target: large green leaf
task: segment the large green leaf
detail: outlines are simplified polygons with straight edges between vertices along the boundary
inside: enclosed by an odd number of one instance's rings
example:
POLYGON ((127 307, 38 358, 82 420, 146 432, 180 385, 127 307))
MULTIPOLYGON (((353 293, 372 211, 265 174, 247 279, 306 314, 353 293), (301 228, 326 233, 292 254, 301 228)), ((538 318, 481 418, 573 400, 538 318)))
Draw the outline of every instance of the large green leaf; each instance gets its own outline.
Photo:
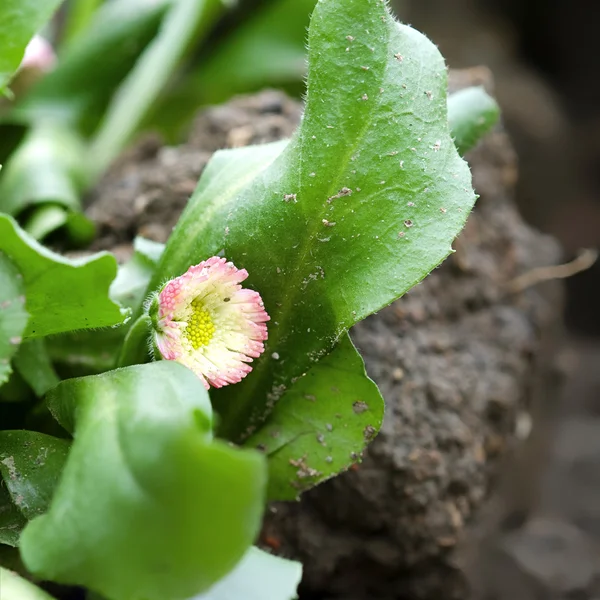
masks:
POLYGON ((51 596, 14 572, 0 566, 0 600, 55 600, 51 596))
POLYGON ((421 34, 394 21, 381 0, 320 0, 313 15, 309 33, 309 68, 306 112, 299 131, 280 156, 245 187, 227 173, 224 188, 239 186, 237 193, 217 193, 217 185, 201 183, 167 245, 153 283, 184 273, 190 264, 220 253, 250 273, 249 286, 260 291, 271 318, 267 353, 256 363, 253 373, 241 383, 212 393, 222 417, 222 434, 235 439, 250 425, 258 423, 291 384, 331 349, 353 324, 393 301, 425 277, 451 252, 451 243, 463 225, 475 199, 469 169, 457 153, 448 128, 445 64, 436 47, 421 34))
POLYGON ((25 49, 30 40, 52 15, 63 0, 1 0, 0 5, 0 92, 4 89, 13 74, 19 66, 24 55, 25 49))
POLYGON ((0 472, 14 503, 26 519, 30 520, 46 511, 49 505, 69 452, 70 441, 32 431, 19 430, 17 431, 0 431, 0 472))
POLYGON ((59 422, 69 431, 75 431, 75 440, 49 512, 28 524, 21 537, 21 554, 28 569, 36 575, 60 582, 84 585, 108 597, 123 600, 179 600, 208 589, 231 570, 247 550, 260 527, 266 481, 266 467, 259 453, 237 449, 212 439, 210 399, 196 375, 176 362, 166 361, 111 371, 102 375, 64 381, 48 393, 48 405, 59 422))
POLYGON ((28 320, 28 314, 25 308, 25 301, 23 280, 22 276, 12 262, 0 250, 0 386, 6 382, 11 372, 10 361, 17 351, 28 320))
POLYGON ((246 447, 259 447, 268 456, 269 476, 268 499, 273 500, 294 500, 299 493, 336 474, 350 463, 358 461, 365 447, 379 430, 383 419, 384 407, 383 399, 375 383, 366 376, 362 360, 347 334, 328 356, 324 357, 290 388, 258 431, 245 442, 246 447))
POLYGON ((191 600, 294 600, 297 596, 296 590, 302 576, 302 564, 271 555, 253 546, 232 572, 220 581, 206 593, 195 597, 191 600))
POLYGON ((126 318, 127 312, 110 299, 108 293, 109 287, 117 272, 116 258, 107 253, 100 253, 90 258, 69 260, 46 249, 21 230, 13 219, 5 215, 0 215, 0 251, 9 257, 22 274, 26 297, 26 308, 31 315, 25 333, 25 337, 38 337, 68 331, 109 326, 122 323, 126 318))

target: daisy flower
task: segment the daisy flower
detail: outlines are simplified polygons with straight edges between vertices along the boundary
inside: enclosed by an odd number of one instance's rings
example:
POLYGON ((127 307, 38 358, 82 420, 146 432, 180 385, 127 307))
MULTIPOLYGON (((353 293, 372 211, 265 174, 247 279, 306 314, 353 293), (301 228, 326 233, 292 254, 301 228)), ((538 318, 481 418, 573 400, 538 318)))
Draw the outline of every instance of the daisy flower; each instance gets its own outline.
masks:
POLYGON ((149 312, 154 329, 152 341, 156 358, 178 361, 192 370, 202 381, 208 390, 210 386, 219 387, 241 381, 253 369, 248 363, 262 354, 267 336, 266 323, 270 318, 266 312, 260 295, 255 291, 244 288, 239 284, 249 276, 245 269, 238 269, 224 258, 213 257, 187 269, 186 273, 169 281, 150 301, 149 312))

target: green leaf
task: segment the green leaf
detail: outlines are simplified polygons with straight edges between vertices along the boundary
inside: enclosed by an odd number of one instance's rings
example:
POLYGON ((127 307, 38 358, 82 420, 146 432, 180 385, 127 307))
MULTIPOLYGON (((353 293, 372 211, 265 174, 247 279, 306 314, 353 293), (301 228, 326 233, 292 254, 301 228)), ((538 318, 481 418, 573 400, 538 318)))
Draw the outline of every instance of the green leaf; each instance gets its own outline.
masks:
POLYGON ((45 340, 41 339, 31 339, 23 343, 16 354, 14 362, 16 370, 35 392, 38 397, 42 397, 47 391, 58 384, 60 380, 53 367, 46 348, 45 340))
POLYGON ((98 176, 116 157, 135 132, 182 59, 194 39, 200 36, 213 22, 222 7, 222 0, 177 0, 167 14, 157 35, 147 48, 119 88, 118 92, 108 108, 106 115, 90 148, 90 168, 93 176, 98 176))
POLYGON ((146 313, 134 321, 127 334, 120 349, 117 364, 118 367, 122 367, 145 363, 149 361, 151 357, 149 341, 150 341, 152 332, 152 320, 146 313))
POLYGON ((55 599, 39 588, 10 570, 0 567, 0 600, 53 600, 55 599))
POLYGON ((77 377, 101 373, 115 368, 120 349, 128 331, 127 326, 96 330, 87 330, 72 332, 51 336, 46 339, 46 345, 49 356, 62 378, 77 377))
MULTIPOLYGON (((133 66, 141 53, 157 32, 164 14, 172 4, 172 0, 115 0, 105 3, 94 14, 89 26, 60 53, 58 66, 44 77, 10 115, 11 121, 35 123, 45 120, 68 122, 81 133, 89 134, 94 131, 115 90, 133 66)), ((22 0, 10 0, 17 3, 22 0)))
POLYGON ((147 287, 155 271, 161 255, 164 249, 164 245, 141 237, 136 237, 134 241, 134 254, 128 261, 119 267, 117 275, 110 288, 111 298, 120 304, 135 311, 139 310, 145 298, 147 287))
POLYGON ((84 174, 81 160, 84 153, 82 142, 71 129, 63 125, 45 122, 32 128, 4 167, 0 181, 0 210, 15 216, 30 206, 50 203, 72 210, 79 210, 79 194, 82 188, 84 174))
POLYGON ((67 13, 64 33, 64 37, 67 42, 72 39, 84 34, 93 20, 93 16, 95 12, 102 4, 103 0, 72 0, 69 4, 69 9, 67 13))
POLYGON ((4 89, 13 74, 18 68, 24 55, 25 49, 30 40, 50 18, 62 0, 3 0, 0 4, 0 92, 4 89))
POLYGON ((12 499, 27 521, 46 512, 66 461, 70 445, 69 441, 33 431, 20 430, 18 431, 0 431, 0 472, 12 499))
POLYGON ((90 258, 69 260, 44 248, 20 229, 13 219, 5 215, 0 215, 0 250, 9 257, 22 273, 26 296, 26 309, 31 314, 24 337, 38 337, 61 332, 116 325, 124 322, 128 313, 110 299, 108 293, 109 287, 117 272, 117 264, 114 257, 106 253, 100 253, 90 258))
POLYGON ((20 511, 16 507, 2 480, 0 478, 0 544, 5 544, 14 547, 18 547, 19 536, 27 521, 20 511))
POLYGON ((463 155, 475 146, 480 139, 493 128, 499 118, 500 110, 495 100, 487 94, 483 87, 471 87, 456 92, 449 96, 448 103, 448 114, 449 122, 457 149, 463 155))
MULTIPOLYGON (((250 424, 258 424, 294 381, 330 351, 352 325, 399 297, 420 281, 450 253, 452 241, 460 231, 475 200, 468 165, 459 157, 448 128, 446 67, 436 47, 421 34, 394 21, 380 0, 321 0, 314 11, 309 32, 309 73, 306 111, 300 129, 279 157, 247 185, 240 184, 237 193, 220 193, 217 182, 201 182, 166 247, 153 284, 183 273, 191 264, 220 253, 251 274, 247 284, 261 293, 270 316, 268 349, 244 382, 211 393, 222 419, 222 435, 237 440, 250 424)), ((226 191, 239 184, 229 172, 220 183, 226 191)))
POLYGON ((275 0, 258 6, 233 30, 216 43, 209 44, 207 52, 202 54, 191 72, 168 90, 151 119, 152 124, 171 131, 177 131, 190 122, 200 105, 221 102, 238 93, 261 89, 265 87, 279 87, 300 84, 306 73, 305 43, 308 21, 317 0, 275 0))
POLYGON ((191 600, 292 600, 297 597, 296 591, 302 575, 302 565, 296 561, 292 561, 271 555, 253 546, 232 572, 225 577, 205 594, 195 597, 191 600))
POLYGON ((324 357, 290 388, 258 431, 245 442, 246 447, 259 447, 268 457, 269 475, 268 500, 295 500, 300 492, 335 475, 351 463, 359 461, 363 450, 380 429, 384 412, 384 401, 375 383, 367 377, 362 359, 346 334, 328 356, 324 357))
POLYGON ((84 585, 110 598, 122 600, 179 600, 208 589, 236 565, 252 542, 260 526, 267 469, 259 453, 237 449, 212 439, 211 410, 207 392, 195 374, 176 362, 164 361, 107 372, 102 375, 64 381, 48 393, 48 405, 59 422, 69 431, 75 430, 75 439, 49 512, 28 524, 21 537, 21 553, 26 566, 33 574, 59 582, 84 585))
POLYGON ((0 250, 0 386, 6 382, 11 372, 10 361, 17 351, 29 317, 25 307, 24 285, 22 276, 14 265, 0 250))

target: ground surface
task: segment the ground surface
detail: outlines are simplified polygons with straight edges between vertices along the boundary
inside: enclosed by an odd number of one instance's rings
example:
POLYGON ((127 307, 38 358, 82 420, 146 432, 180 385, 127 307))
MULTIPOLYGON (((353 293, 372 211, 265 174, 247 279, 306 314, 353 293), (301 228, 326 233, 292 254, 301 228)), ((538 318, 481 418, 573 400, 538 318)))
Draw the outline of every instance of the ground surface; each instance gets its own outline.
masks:
MULTIPOLYGON (((506 460, 519 452, 520 441, 528 437, 537 407, 551 403, 557 388, 557 373, 553 354, 561 312, 561 288, 555 281, 521 290, 512 288, 515 277, 534 268, 561 261, 557 243, 525 226, 511 201, 517 172, 514 154, 505 135, 498 130, 470 156, 479 202, 456 246, 456 253, 424 282, 399 301, 356 327, 352 334, 364 357, 370 374, 380 386, 388 406, 384 427, 360 467, 305 494, 301 503, 273 507, 262 538, 280 553, 301 559, 305 564, 302 598, 386 599, 446 599, 468 597, 467 577, 484 571, 482 547, 496 553, 496 531, 527 511, 535 488, 533 476, 514 494, 487 502, 506 460)), ((218 148, 264 142, 291 135, 301 115, 301 106, 271 91, 212 109, 199 116, 187 143, 177 148, 164 148, 155 140, 146 140, 115 165, 89 199, 88 213, 100 226, 94 249, 110 249, 125 258, 131 251, 131 241, 135 233, 165 242, 211 153, 218 148)), ((527 442, 536 448, 536 435, 527 442)))

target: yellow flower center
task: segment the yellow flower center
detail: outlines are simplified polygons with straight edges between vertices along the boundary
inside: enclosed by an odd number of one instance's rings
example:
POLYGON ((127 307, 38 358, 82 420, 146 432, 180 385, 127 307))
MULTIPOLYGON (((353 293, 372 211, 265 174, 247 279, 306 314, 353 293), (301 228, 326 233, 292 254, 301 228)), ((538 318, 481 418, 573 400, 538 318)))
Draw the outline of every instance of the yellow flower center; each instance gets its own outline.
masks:
POLYGON ((197 299, 191 302, 192 314, 188 319, 188 323, 185 329, 184 334, 190 342, 193 348, 196 350, 208 344, 211 340, 215 331, 215 327, 209 313, 203 307, 201 300, 197 299))

